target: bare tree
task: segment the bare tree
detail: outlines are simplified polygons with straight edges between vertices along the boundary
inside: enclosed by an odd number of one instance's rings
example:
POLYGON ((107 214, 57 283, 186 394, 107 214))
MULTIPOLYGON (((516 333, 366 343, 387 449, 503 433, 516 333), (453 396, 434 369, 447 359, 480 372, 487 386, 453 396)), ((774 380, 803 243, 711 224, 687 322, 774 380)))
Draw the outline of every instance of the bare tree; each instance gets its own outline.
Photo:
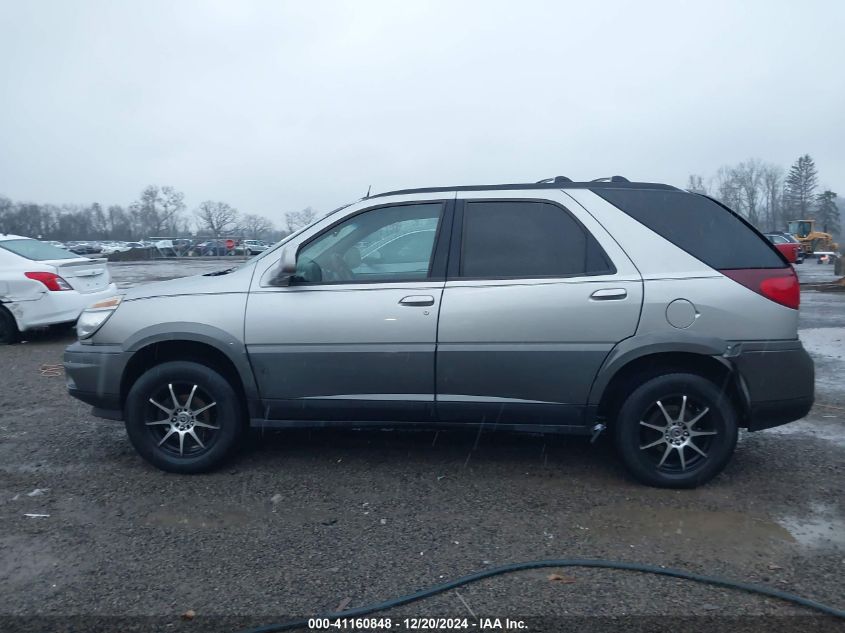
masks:
POLYGON ((161 190, 161 220, 165 227, 168 228, 171 234, 176 234, 178 231, 179 217, 181 213, 186 207, 184 200, 184 194, 176 190, 170 186, 164 186, 161 190))
POLYGON ((761 219, 759 213, 759 204, 761 193, 762 160, 752 158, 736 166, 733 170, 733 178, 743 205, 746 217, 756 227, 761 226, 761 219))
POLYGON ((700 175, 690 174, 687 185, 687 190, 694 193, 706 194, 707 190, 700 175))
POLYGON ((130 206, 130 210, 137 219, 143 231, 151 235, 159 236, 163 233, 174 230, 180 213, 185 209, 184 194, 169 186, 160 187, 156 185, 149 185, 142 191, 139 199, 130 206))
POLYGON ((309 225, 318 217, 316 213, 310 206, 298 212, 290 212, 286 213, 287 229, 292 232, 309 225))
POLYGON ((252 239, 260 239, 266 234, 274 229, 272 221, 262 216, 254 214, 245 214, 240 222, 240 226, 245 237, 252 239))
POLYGON ((716 197, 726 205, 742 213, 742 198, 740 188, 737 180, 735 168, 728 166, 721 166, 717 172, 716 177, 716 197))
POLYGON ((763 191, 764 207, 764 213, 768 230, 778 230, 782 223, 781 213, 782 201, 783 169, 779 166, 771 163, 767 163, 762 166, 761 173, 761 178, 763 191))
POLYGON ((234 231, 236 227, 239 216, 238 211, 225 202, 205 201, 199 205, 195 213, 199 230, 207 230, 212 233, 215 237, 219 237, 223 234, 234 231))

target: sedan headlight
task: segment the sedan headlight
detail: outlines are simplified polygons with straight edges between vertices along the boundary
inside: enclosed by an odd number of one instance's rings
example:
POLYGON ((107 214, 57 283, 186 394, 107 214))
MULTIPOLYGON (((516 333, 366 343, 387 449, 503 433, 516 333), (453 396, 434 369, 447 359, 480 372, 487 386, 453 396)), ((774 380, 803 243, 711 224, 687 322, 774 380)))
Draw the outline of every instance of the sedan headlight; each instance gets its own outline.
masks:
POLYGON ((78 320, 76 326, 77 335, 80 340, 90 338, 109 318, 114 312, 120 304, 122 300, 122 296, 114 296, 95 303, 83 311, 78 320))

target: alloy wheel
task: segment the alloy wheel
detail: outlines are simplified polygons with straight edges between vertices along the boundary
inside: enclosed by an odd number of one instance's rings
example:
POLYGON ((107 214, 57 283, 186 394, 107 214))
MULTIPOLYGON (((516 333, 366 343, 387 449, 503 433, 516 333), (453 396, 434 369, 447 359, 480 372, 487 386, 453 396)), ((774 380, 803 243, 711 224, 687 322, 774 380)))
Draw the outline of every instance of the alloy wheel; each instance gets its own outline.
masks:
POLYGON ((197 384, 183 383, 168 383, 160 388, 149 398, 145 413, 144 424, 154 439, 158 448, 180 457, 194 457, 208 451, 217 439, 220 427, 216 419, 216 401, 203 389, 197 384))
POLYGON ((662 472, 673 473, 683 473, 701 466, 708 457, 708 452, 718 432, 712 421, 709 407, 702 404, 686 394, 680 394, 656 400, 646 411, 640 422, 640 450, 645 452, 655 468, 662 472))

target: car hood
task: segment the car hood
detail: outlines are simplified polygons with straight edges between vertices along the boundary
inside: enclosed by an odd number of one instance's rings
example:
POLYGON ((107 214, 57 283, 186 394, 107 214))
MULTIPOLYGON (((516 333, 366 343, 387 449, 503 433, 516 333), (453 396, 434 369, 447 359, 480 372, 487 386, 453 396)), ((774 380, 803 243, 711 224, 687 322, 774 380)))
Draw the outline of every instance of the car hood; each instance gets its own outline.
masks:
POLYGON ((227 274, 207 275, 196 275, 169 280, 149 283, 144 283, 127 290, 124 299, 133 300, 166 296, 237 293, 248 291, 252 270, 252 266, 245 269, 239 269, 227 274))

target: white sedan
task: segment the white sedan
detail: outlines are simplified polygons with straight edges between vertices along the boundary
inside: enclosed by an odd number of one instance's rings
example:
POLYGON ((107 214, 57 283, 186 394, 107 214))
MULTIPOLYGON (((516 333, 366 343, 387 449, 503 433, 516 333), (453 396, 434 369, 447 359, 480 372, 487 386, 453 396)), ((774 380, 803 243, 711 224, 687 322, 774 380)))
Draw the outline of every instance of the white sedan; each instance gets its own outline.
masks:
POLYGON ((117 291, 115 284, 111 282, 105 259, 91 259, 34 239, 0 233, 0 344, 14 342, 20 333, 31 329, 50 325, 75 322, 86 307, 102 299, 113 296, 117 291))

